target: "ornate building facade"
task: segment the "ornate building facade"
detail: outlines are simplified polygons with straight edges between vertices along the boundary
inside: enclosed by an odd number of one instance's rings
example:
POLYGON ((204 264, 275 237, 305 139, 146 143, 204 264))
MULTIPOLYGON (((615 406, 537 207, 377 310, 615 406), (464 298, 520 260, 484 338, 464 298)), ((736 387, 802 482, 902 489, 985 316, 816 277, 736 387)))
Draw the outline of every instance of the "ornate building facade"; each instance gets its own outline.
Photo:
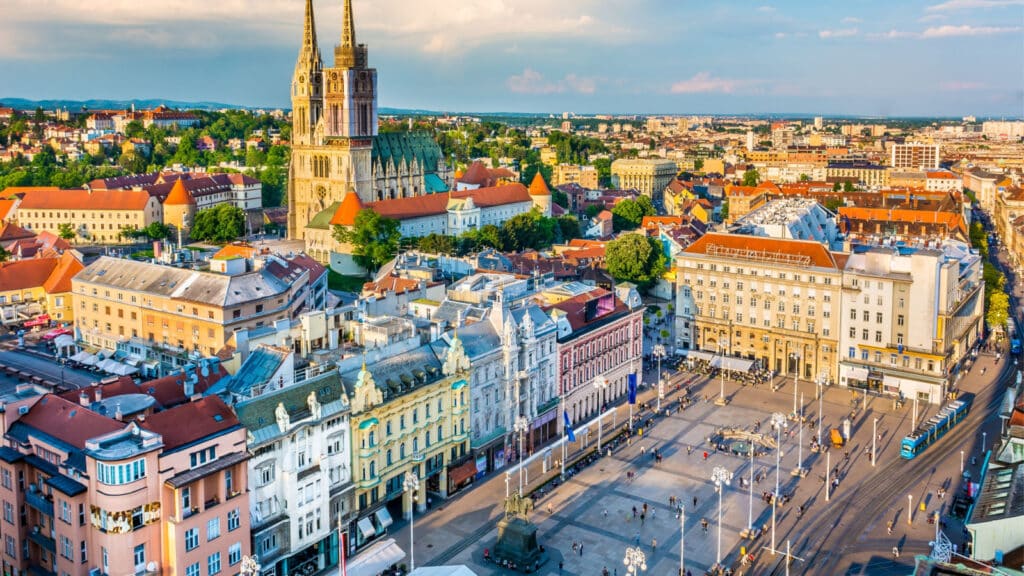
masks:
POLYGON ((334 203, 342 201, 347 193, 356 193, 363 202, 421 195, 447 189, 444 179, 447 174, 439 147, 428 135, 415 133, 377 135, 377 71, 368 66, 368 51, 366 46, 356 42, 351 0, 344 1, 341 41, 334 49, 333 67, 324 67, 317 42, 312 0, 307 0, 302 44, 294 71, 291 89, 293 132, 288 188, 288 221, 289 237, 303 239, 307 224, 334 203))

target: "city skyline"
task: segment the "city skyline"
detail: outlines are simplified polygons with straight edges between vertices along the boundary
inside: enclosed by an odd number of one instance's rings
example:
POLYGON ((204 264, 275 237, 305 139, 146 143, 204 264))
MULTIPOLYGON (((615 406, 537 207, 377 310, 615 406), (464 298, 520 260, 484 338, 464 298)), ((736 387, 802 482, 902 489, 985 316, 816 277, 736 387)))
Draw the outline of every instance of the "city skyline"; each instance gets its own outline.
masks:
MULTIPOLYGON (((1024 68, 1024 45, 1018 41, 1024 28, 1024 2, 1017 0, 935 0, 892 5, 871 1, 837 7, 791 2, 769 2, 744 6, 737 2, 700 6, 651 0, 640 3, 575 0, 548 7, 536 1, 438 2, 425 6, 394 0, 371 3, 355 0, 358 42, 369 44, 371 65, 379 70, 380 104, 386 107, 442 111, 509 112, 778 114, 791 113, 885 116, 1020 116, 1024 106, 1024 84, 1018 71, 1024 68)), ((288 107, 287 84, 301 40, 302 1, 237 0, 229 3, 156 1, 140 6, 115 2, 87 8, 60 0, 36 7, 25 0, 11 0, 13 17, 0 24, 0 76, 20 80, 2 90, 0 97, 43 99, 112 99, 163 98, 187 101, 216 101, 243 106, 288 107)), ((315 1, 321 50, 327 62, 340 34, 341 0, 315 1)))

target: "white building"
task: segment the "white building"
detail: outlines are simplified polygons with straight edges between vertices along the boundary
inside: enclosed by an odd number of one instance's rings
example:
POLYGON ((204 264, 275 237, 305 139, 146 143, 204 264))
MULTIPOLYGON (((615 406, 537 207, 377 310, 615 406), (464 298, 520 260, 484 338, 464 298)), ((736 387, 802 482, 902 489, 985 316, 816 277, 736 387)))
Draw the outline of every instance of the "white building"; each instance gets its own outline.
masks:
POLYGON ((821 243, 834 252, 842 249, 842 243, 834 214, 813 199, 794 197, 774 200, 738 219, 730 228, 730 232, 735 233, 783 239, 813 240, 821 243))
POLYGON ((1024 121, 987 121, 982 124, 982 134, 990 139, 1005 141, 1012 141, 1024 138, 1024 121))
POLYGON ((659 159, 617 159, 610 164, 613 188, 626 189, 635 189, 655 200, 660 200, 662 192, 672 179, 679 173, 675 162, 671 160, 659 159))
POLYGON ((219 393, 232 404, 242 425, 248 430, 247 447, 253 457, 249 460, 252 550, 259 555, 262 575, 279 576, 307 573, 319 573, 337 564, 338 522, 346 523, 353 511, 349 430, 349 401, 337 371, 332 371, 283 388, 273 389, 251 387, 251 377, 258 375, 258 367, 251 364, 233 377, 219 393))
POLYGON ((843 272, 842 323, 839 350, 839 385, 909 398, 915 397, 926 403, 941 403, 955 382, 959 366, 981 334, 983 311, 983 285, 981 259, 961 242, 950 241, 938 248, 858 247, 848 258, 843 272))
POLYGON ((897 144, 892 145, 890 166, 895 169, 928 170, 935 170, 939 169, 940 153, 940 146, 936 144, 913 143, 897 144))

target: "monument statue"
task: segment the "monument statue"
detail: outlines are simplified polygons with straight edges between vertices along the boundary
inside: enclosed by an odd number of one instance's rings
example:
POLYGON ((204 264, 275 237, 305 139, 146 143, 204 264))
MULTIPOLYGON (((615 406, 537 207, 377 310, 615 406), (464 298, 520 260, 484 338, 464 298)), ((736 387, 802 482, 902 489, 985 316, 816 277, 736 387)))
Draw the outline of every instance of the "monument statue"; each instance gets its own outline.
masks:
POLYGON ((496 562, 522 572, 531 573, 547 562, 548 554, 537 542, 537 527, 529 520, 528 515, 533 507, 533 500, 516 492, 504 500, 504 516, 498 521, 498 533, 493 555, 496 562))

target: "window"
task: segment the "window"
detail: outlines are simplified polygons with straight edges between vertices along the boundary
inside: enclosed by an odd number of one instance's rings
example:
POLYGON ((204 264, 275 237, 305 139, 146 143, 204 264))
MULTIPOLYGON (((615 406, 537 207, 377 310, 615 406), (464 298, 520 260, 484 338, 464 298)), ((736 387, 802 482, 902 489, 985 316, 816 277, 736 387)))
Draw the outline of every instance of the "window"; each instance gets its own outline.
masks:
POLYGON ((186 487, 181 490, 181 507, 184 515, 189 514, 192 508, 191 503, 191 487, 186 487))
POLYGON ((903 316, 902 314, 897 316, 897 325, 899 326, 903 326, 904 324, 904 314, 903 316))
POLYGON ((208 572, 209 576, 212 576, 221 572, 221 557, 220 552, 216 552, 208 557, 208 572))
POLYGON ((862 340, 866 340, 865 341, 869 339, 869 331, 866 329, 862 329, 862 340))
POLYGON ((239 528, 240 522, 240 516, 239 509, 236 508, 230 511, 227 516, 227 526, 229 532, 233 531, 239 528))
POLYGON ((186 567, 185 576, 200 576, 201 572, 200 564, 197 562, 186 567))
POLYGON ((18 558, 17 551, 17 545, 15 539, 10 535, 5 535, 5 551, 7 555, 13 558, 18 558))
POLYGON ((138 459, 131 462, 115 465, 97 462, 97 478, 100 483, 108 485, 120 485, 130 483, 146 477, 146 464, 145 459, 138 459))
POLYGON ((270 463, 266 465, 259 468, 259 486, 265 486, 273 482, 274 478, 274 463, 270 463))
POLYGON ((216 447, 210 447, 190 454, 190 464, 191 468, 195 468, 199 466, 203 465, 216 459, 216 447))
POLYGON ((65 536, 61 534, 59 538, 60 542, 60 555, 65 558, 73 562, 74 560, 74 549, 72 541, 65 536))
POLYGON ((220 518, 218 517, 212 519, 208 521, 207 526, 207 540, 212 541, 220 536, 220 518))
POLYGON ((134 564, 137 572, 141 572, 144 568, 146 563, 145 543, 135 546, 133 552, 134 564))
POLYGON ((862 314, 863 321, 868 322, 870 318, 870 312, 866 310, 865 309, 862 314))
POLYGON ((80 543, 80 563, 84 564, 88 562, 87 546, 87 542, 83 539, 80 543))
POLYGON ((234 543, 229 548, 228 557, 229 565, 233 566, 241 561, 241 543, 234 543))
POLYGON ((877 312, 876 315, 876 323, 877 323, 881 324, 883 321, 883 315, 881 312, 877 312))
POLYGON ((14 510, 13 506, 10 502, 4 501, 3 504, 3 516, 5 521, 11 524, 14 524, 14 510))
POLYGON ((849 330, 849 337, 851 338, 855 338, 856 336, 856 328, 854 327, 850 327, 849 330))
POLYGON ((875 334, 875 342, 880 343, 882 342, 882 332, 880 331, 876 331, 875 334))

